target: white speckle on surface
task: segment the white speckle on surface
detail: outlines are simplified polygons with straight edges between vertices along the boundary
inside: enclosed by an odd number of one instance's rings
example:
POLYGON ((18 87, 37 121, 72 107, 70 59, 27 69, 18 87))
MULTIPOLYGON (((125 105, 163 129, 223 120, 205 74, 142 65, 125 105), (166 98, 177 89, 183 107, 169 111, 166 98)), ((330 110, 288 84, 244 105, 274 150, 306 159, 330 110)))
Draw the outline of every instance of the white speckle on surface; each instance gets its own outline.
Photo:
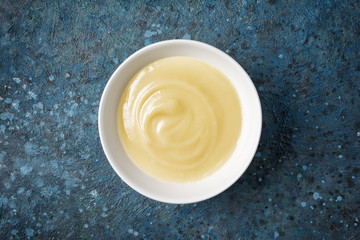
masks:
POLYGON ((81 208, 79 208, 79 212, 82 213, 83 211, 83 209, 81 208))
POLYGON ((138 236, 138 232, 136 231, 133 232, 133 233, 135 237, 138 236))
POLYGON ((11 235, 12 235, 16 236, 18 232, 18 230, 14 229, 11 231, 11 235))
POLYGON ((310 209, 314 210, 314 208, 311 204, 310 207, 310 209))
POLYGON ((10 179, 11 181, 15 181, 16 177, 14 174, 15 173, 11 173, 10 179))
POLYGON ((279 54, 278 57, 281 59, 284 57, 283 54, 279 54))
POLYGON ((37 99, 37 93, 36 95, 33 91, 29 91, 28 93, 30 97, 30 98, 35 99, 37 99))
POLYGON ((258 178, 258 181, 261 182, 262 182, 262 178, 258 178))
POLYGON ((279 234, 276 230, 274 233, 274 238, 275 240, 278 236, 279 238, 279 234))
POLYGON ((149 38, 153 36, 158 34, 158 32, 156 31, 146 30, 144 34, 145 39, 146 38, 149 38))
POLYGON ((27 237, 28 235, 28 238, 32 237, 34 234, 34 230, 30 228, 28 228, 25 230, 27 237))
POLYGON ((98 195, 98 193, 96 189, 92 190, 90 193, 93 197, 97 197, 98 195))
POLYGON ((343 158, 343 155, 341 155, 337 156, 341 159, 343 158))
POLYGON ((112 59, 114 60, 113 61, 115 64, 119 64, 119 61, 117 57, 116 57, 112 59))
POLYGON ((337 201, 342 201, 342 196, 338 196, 336 200, 337 201))
POLYGON ((10 189, 11 188, 11 184, 7 182, 5 182, 4 185, 6 189, 10 189))
POLYGON ((38 102, 35 106, 34 104, 35 107, 41 110, 43 109, 43 104, 40 102, 38 102))
POLYGON ((308 169, 306 168, 308 167, 304 165, 302 168, 304 170, 308 169))
POLYGON ((132 229, 128 229, 128 233, 133 234, 134 230, 132 229))
POLYGON ((30 142, 26 142, 24 146, 25 150, 26 153, 30 155, 34 155, 36 152, 36 146, 30 142))
POLYGON ((29 165, 25 165, 21 167, 20 170, 22 175, 25 176, 29 174, 33 169, 33 167, 29 165))
POLYGON ((325 183, 325 180, 321 180, 322 183, 325 183))
POLYGON ((74 111, 71 109, 67 111, 66 114, 68 117, 73 117, 74 115, 74 111))
POLYGON ((302 207, 306 207, 306 203, 304 202, 302 202, 301 205, 302 207))
POLYGON ((18 100, 14 100, 14 102, 10 105, 14 106, 12 107, 17 110, 19 107, 20 101, 18 100))
POLYGON ((301 179, 302 176, 303 175, 299 173, 297 176, 297 179, 301 179))
POLYGON ((145 39, 145 46, 147 46, 151 44, 152 43, 150 39, 148 38, 149 39, 145 39))
POLYGON ((315 201, 316 200, 320 198, 320 196, 318 192, 314 192, 316 193, 313 193, 313 197, 315 201))
POLYGON ((76 103, 72 104, 71 109, 76 109, 78 105, 78 103, 74 102, 76 103))
POLYGON ((89 227, 88 224, 84 224, 84 228, 88 228, 89 227))
POLYGON ((342 148, 341 145, 338 145, 338 148, 341 149, 342 148))
POLYGON ((6 119, 10 119, 8 120, 12 121, 14 117, 14 114, 5 112, 4 112, 0 114, 0 120, 1 118, 4 122, 6 119))
POLYGON ((355 176, 352 176, 352 179, 355 179, 355 176))
POLYGON ((50 81, 54 81, 55 79, 53 75, 50 75, 49 78, 50 81))
POLYGON ((360 132, 357 132, 357 136, 359 137, 360 136, 360 132))
POLYGON ((12 79, 18 84, 20 83, 21 79, 16 77, 12 79))
POLYGON ((22 194, 24 192, 25 188, 21 187, 20 187, 17 192, 17 194, 22 194))
POLYGON ((273 200, 270 198, 267 200, 270 202, 273 200))
POLYGON ((191 35, 189 33, 185 33, 182 38, 182 39, 186 39, 190 40, 191 39, 191 35))

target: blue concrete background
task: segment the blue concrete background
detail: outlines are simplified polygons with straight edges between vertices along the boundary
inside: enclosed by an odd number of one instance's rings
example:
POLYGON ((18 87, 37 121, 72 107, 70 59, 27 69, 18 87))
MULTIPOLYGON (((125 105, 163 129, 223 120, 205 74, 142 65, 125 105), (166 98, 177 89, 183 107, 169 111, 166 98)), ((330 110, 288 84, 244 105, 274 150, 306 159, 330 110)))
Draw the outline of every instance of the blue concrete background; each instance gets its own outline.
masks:
POLYGON ((360 239, 360 2, 355 0, 285 1, 278 0, 258 1, 120 1, 2 1, 0 7, 0 239, 7 239, 270 239, 360 239), (135 51, 146 45, 163 40, 176 38, 193 39, 208 43, 226 52, 243 66, 255 83, 262 102, 264 121, 261 142, 253 162, 243 177, 224 193, 206 201, 189 205, 173 205, 161 203, 143 197, 127 186, 115 173, 107 161, 100 144, 97 127, 97 114, 100 98, 107 80, 120 63, 135 51))

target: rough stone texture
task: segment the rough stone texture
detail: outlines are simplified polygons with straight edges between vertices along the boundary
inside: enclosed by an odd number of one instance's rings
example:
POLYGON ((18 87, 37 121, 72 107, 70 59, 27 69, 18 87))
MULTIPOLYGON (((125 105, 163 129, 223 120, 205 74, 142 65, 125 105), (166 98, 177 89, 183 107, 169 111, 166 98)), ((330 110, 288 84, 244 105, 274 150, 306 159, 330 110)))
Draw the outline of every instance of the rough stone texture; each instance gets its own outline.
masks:
POLYGON ((119 3, 112 1, 89 2, 65 1, 2 1, 0 7, 0 239, 46 238, 65 239, 93 238, 98 239, 315 239, 360 239, 360 19, 360 1, 307 1, 281 0, 255 1, 237 1, 131 1, 119 3), (117 66, 133 52, 150 43, 172 38, 185 38, 206 42, 226 52, 242 65, 254 81, 262 101, 264 122, 262 138, 257 154, 247 172, 227 191, 209 200, 191 205, 172 205, 156 202, 141 196, 130 188, 115 174, 102 151, 97 128, 97 112, 102 91, 108 79, 117 66))

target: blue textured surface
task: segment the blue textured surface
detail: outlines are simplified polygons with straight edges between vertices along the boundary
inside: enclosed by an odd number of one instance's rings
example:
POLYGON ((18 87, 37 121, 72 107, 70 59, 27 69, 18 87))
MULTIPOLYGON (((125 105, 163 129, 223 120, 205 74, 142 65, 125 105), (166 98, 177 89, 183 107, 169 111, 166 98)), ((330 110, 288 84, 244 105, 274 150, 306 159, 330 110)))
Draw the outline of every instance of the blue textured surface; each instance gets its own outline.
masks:
POLYGON ((88 238, 153 239, 360 239, 360 233, 360 42, 360 1, 331 1, 251 1, 238 1, 193 1, 189 3, 173 1, 148 1, 135 3, 110 1, 98 3, 67 1, 3 1, 0 5, 0 193, 0 239, 22 238, 71 239, 88 238), (264 121, 262 138, 257 154, 244 176, 225 192, 209 200, 191 205, 172 205, 155 202, 140 195, 128 187, 113 171, 102 152, 97 129, 97 114, 99 102, 105 84, 116 67, 133 52, 150 43, 172 38, 185 38, 206 42, 226 52, 242 65, 254 81, 262 102, 264 121))

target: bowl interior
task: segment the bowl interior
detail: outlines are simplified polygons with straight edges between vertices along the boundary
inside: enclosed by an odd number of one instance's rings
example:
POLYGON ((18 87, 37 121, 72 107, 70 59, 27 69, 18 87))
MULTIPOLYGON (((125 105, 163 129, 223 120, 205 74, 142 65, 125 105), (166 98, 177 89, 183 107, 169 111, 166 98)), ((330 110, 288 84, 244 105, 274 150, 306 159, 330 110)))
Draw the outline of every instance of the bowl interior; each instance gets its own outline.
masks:
POLYGON ((130 187, 149 198, 168 203, 191 203, 207 199, 220 193, 233 184, 244 172, 250 163, 257 148, 261 132, 262 119, 260 101, 256 90, 250 78, 237 62, 221 51, 209 45, 200 42, 188 40, 169 40, 151 45, 136 52, 120 65, 111 77, 104 90, 99 109, 99 132, 104 151, 110 163, 116 172, 130 187), (179 184, 163 182, 149 176, 139 169, 127 156, 121 144, 117 131, 117 108, 123 91, 133 75, 142 68, 154 61, 171 56, 184 56, 196 58, 214 66, 226 75, 232 83, 238 93, 242 110, 242 128, 236 148, 230 159, 216 172, 210 176, 198 182, 179 184))

